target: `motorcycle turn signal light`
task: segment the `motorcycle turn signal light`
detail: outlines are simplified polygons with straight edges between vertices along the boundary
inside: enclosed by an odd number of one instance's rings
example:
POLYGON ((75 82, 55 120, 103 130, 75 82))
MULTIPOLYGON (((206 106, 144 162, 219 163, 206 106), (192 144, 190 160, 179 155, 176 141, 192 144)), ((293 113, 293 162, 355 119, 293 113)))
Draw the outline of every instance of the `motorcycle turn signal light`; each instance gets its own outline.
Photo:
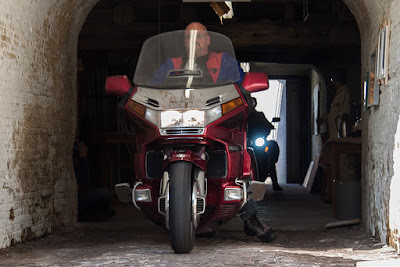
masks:
POLYGON ((235 99, 230 101, 226 103, 222 104, 222 115, 224 115, 240 106, 244 103, 243 102, 241 98, 237 98, 235 99))
POLYGON ((128 105, 128 107, 132 110, 133 110, 137 113, 143 117, 144 117, 144 116, 146 112, 146 107, 143 105, 139 103, 134 101, 130 101, 128 105))

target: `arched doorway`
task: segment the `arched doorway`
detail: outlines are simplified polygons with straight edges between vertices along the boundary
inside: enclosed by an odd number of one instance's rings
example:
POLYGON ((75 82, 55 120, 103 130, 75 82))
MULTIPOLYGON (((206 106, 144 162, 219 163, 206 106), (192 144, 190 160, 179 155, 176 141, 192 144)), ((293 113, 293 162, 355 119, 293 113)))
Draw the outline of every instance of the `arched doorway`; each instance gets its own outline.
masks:
MULTIPOLYGON (((45 47, 45 52, 41 53, 36 52, 39 57, 43 54, 43 58, 48 61, 50 68, 42 71, 42 78, 49 78, 47 83, 39 80, 25 79, 16 86, 19 88, 30 87, 41 88, 39 91, 53 91, 54 87, 61 92, 56 92, 56 96, 50 95, 51 99, 58 99, 57 104, 51 104, 52 107, 58 106, 40 115, 49 118, 55 118, 47 115, 63 112, 69 114, 75 114, 75 108, 70 108, 75 106, 75 91, 76 49, 80 31, 86 20, 89 24, 96 20, 96 16, 101 17, 108 12, 112 16, 112 7, 122 4, 126 4, 129 1, 94 1, 83 1, 75 4, 69 1, 65 1, 57 4, 50 3, 39 6, 34 4, 32 13, 32 17, 39 18, 44 17, 43 21, 39 19, 32 19, 33 23, 26 23, 27 29, 31 28, 32 30, 39 29, 44 26, 45 30, 41 31, 39 35, 53 40, 44 44, 39 42, 32 42, 40 47, 45 47), (59 77, 74 77, 71 79, 59 77), (60 70, 55 72, 51 70, 60 70)), ((312 52, 314 54, 313 58, 320 59, 325 59, 323 50, 318 49, 305 49, 297 42, 295 48, 283 49, 282 40, 282 32, 273 38, 270 33, 275 29, 279 29, 279 19, 276 14, 286 14, 285 18, 298 19, 305 20, 302 15, 298 16, 296 12, 292 12, 296 7, 296 5, 286 8, 286 6, 282 7, 282 3, 278 3, 268 8, 260 8, 256 5, 251 9, 245 9, 246 3, 240 3, 238 10, 244 10, 244 14, 254 18, 262 14, 274 14, 272 18, 273 23, 264 20, 260 25, 243 23, 240 27, 233 26, 229 31, 229 22, 225 23, 224 27, 220 25, 217 17, 217 23, 210 25, 210 29, 225 31, 231 36, 238 48, 239 53, 243 59, 250 60, 258 59, 267 62, 288 62, 294 59, 297 54, 300 63, 306 62, 310 57, 306 56, 312 52), (242 35, 242 40, 249 40, 258 46, 249 50, 237 37, 242 35), (269 28, 270 32, 258 34, 254 34, 248 29, 260 29, 264 30, 269 28), (276 41, 278 45, 260 48, 259 44, 271 44, 276 41), (287 53, 290 49, 291 53, 287 53), (307 50, 308 53, 303 52, 307 50)), ((60 213, 62 218, 51 219, 56 227, 73 224, 74 216, 74 203, 66 203, 75 192, 74 185, 72 167, 70 156, 70 147, 73 145, 75 118, 67 118, 50 129, 59 129, 58 131, 50 132, 49 136, 54 137, 55 141, 51 151, 57 151, 56 157, 52 157, 52 161, 62 163, 49 173, 45 173, 43 177, 53 177, 50 179, 54 184, 54 188, 49 189, 52 200, 56 203, 54 210, 49 210, 50 214, 59 214, 54 217, 60 217, 60 213), (63 173, 61 178, 56 178, 56 173, 63 173), (65 142, 67 145, 60 145, 65 142)), ((149 2, 142 5, 142 10, 148 10, 150 13, 143 13, 143 18, 146 14, 147 20, 150 24, 140 22, 136 22, 128 27, 121 27, 121 34, 124 35, 123 31, 131 28, 140 29, 141 34, 135 35, 129 32, 124 34, 131 39, 131 45, 134 46, 141 42, 144 38, 143 33, 149 33, 156 32, 161 29, 156 22, 159 17, 157 10, 151 7, 152 4, 149 2)), ((208 4, 201 8, 196 8, 195 4, 189 4, 179 9, 182 14, 179 21, 167 21, 162 25, 161 30, 166 30, 178 27, 182 28, 187 17, 196 18, 200 18, 199 13, 207 13, 206 19, 216 16, 209 10, 208 4)), ((363 34, 369 29, 370 25, 364 2, 362 1, 345 1, 357 17, 363 34)), ((291 32, 295 36, 299 35, 304 42, 303 44, 307 46, 307 38, 306 31, 298 31, 300 28, 292 27, 286 27, 287 32, 291 32)), ((333 46, 337 53, 331 56, 331 60, 336 54, 349 55, 357 54, 360 50, 351 50, 333 46)), ((10 7, 6 6, 2 12, 14 11, 23 14, 22 9, 28 9, 32 6, 20 6, 10 7)), ((33 105, 32 108, 26 110, 23 112, 39 115, 37 110, 43 110, 40 105, 38 106, 33 105)), ((106 42, 98 41, 96 50, 105 50, 110 49, 106 42)), ((11 171, 9 176, 14 177, 29 177, 25 180, 31 180, 29 174, 24 176, 24 173, 11 171)), ((171 10, 177 10, 172 1, 168 1, 166 5, 165 13, 171 10)), ((14 143, 21 146, 35 143, 35 141, 29 141, 26 143, 15 137, 14 143)), ((23 98, 23 101, 28 103, 37 102, 37 96, 23 98)), ((13 131, 16 136, 22 136, 17 133, 23 133, 26 131, 14 126, 13 131)), ((21 168, 25 173, 29 173, 33 166, 28 165, 21 168)), ((18 156, 10 153, 9 158, 11 162, 15 162, 18 156)), ((329 69, 325 66, 329 63, 319 62, 322 71, 329 69)), ((90 33, 89 29, 87 36, 91 34, 95 35, 97 34, 107 36, 100 31, 90 33)), ((25 118, 27 119, 16 117, 16 121, 29 121, 29 115, 25 118)), ((359 77, 359 69, 353 70, 351 70, 355 77, 359 77)), ((20 51, 31 52, 27 47, 19 47, 20 51)), ((38 191, 42 184, 30 188, 33 191, 38 191)), ((113 37, 109 37, 108 44, 115 44, 113 37)), ((46 226, 34 233, 38 235, 44 234, 41 230, 47 227, 46 226)), ((17 66, 15 63, 7 61, 7 65, 13 66, 17 66)), ((17 201, 23 197, 17 195, 14 200, 17 201)), ((28 206, 28 204, 17 204, 18 207, 28 206)), ((321 4, 320 9, 323 10, 327 5, 321 4)), ((92 42, 103 39, 91 38, 92 42)), ((23 129, 29 129, 31 126, 27 124, 23 129)), ((4 244, 9 244, 11 239, 7 239, 4 244)), ((378 6, 372 6, 371 9, 379 9, 378 6)), ((11 93, 14 87, 7 87, 11 93)), ((11 137, 7 137, 11 144, 13 141, 11 137)), ((17 242, 21 239, 21 235, 15 239, 17 242)), ((6 77, 12 81, 19 79, 6 77)), ((287 39, 286 42, 290 42, 294 39, 287 39)), ((6 36, 1 41, 7 41, 6 36)), ((16 189, 18 185, 10 187, 16 189)), ((81 33, 86 31, 84 27, 81 33)), ((34 40, 28 36, 28 40, 34 40)), ((113 48, 121 49, 121 46, 113 48)), ((8 197, 13 193, 7 193, 8 197)), ((141 8, 135 7, 135 9, 139 10, 141 8)), ((169 13, 176 14, 176 11, 169 13)), ((3 76, 8 75, 2 72, 3 76)), ((108 27, 103 27, 104 31, 108 27)), ((11 209, 7 209, 8 214, 11 209)), ((236 13, 239 17, 240 12, 236 13)), ((160 18, 164 15, 162 12, 160 18)), ((47 151, 40 148, 41 151, 47 151)), ((21 18, 26 16, 20 15, 21 18)), ((28 62, 25 66, 29 66, 28 62)))

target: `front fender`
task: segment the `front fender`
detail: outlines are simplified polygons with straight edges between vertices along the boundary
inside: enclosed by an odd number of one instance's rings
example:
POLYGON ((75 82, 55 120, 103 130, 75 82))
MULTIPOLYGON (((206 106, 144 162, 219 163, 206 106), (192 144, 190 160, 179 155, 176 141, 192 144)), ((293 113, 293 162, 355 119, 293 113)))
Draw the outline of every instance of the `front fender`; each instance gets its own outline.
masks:
POLYGON ((205 159, 205 155, 203 151, 196 153, 190 150, 186 150, 188 151, 171 151, 173 152, 169 155, 164 156, 163 166, 163 170, 166 170, 168 167, 172 162, 181 161, 185 161, 190 162, 197 166, 204 171, 206 171, 207 167, 206 161, 205 159))

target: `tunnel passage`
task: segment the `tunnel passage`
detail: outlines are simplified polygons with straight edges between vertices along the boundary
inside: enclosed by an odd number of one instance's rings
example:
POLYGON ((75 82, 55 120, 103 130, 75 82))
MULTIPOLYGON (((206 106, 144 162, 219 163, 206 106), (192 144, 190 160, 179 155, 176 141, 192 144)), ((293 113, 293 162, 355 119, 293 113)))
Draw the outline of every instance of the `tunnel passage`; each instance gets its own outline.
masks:
MULTIPOLYGON (((320 71, 322 84, 329 80, 329 73, 334 66, 344 67, 351 77, 350 82, 354 91, 353 99, 359 102, 360 94, 358 89, 360 82, 360 40, 358 28, 354 18, 342 1, 340 6, 334 6, 341 11, 333 11, 330 1, 312 8, 312 13, 302 28, 297 25, 305 20, 298 8, 292 7, 294 13, 288 18, 284 4, 277 4, 270 8, 266 2, 246 8, 246 4, 240 4, 235 23, 225 21, 223 26, 208 5, 182 5, 179 12, 172 2, 163 3, 160 13, 161 22, 158 24, 157 7, 150 9, 151 4, 128 6, 115 1, 99 1, 88 16, 80 34, 78 42, 78 56, 81 68, 78 73, 79 95, 79 117, 78 128, 81 134, 92 141, 92 150, 99 151, 94 158, 96 172, 92 177, 103 186, 107 186, 111 191, 114 184, 134 180, 134 173, 132 161, 127 144, 131 140, 121 130, 119 122, 116 98, 111 96, 105 96, 103 90, 104 80, 108 75, 121 74, 133 77, 139 51, 144 40, 158 32, 184 28, 185 24, 191 20, 206 21, 208 29, 226 34, 231 37, 236 50, 238 59, 243 61, 284 63, 288 65, 275 66, 274 72, 291 64, 311 64, 320 71), (125 5, 127 12, 125 21, 114 17, 125 5), (269 21, 263 20, 263 16, 271 16, 269 21), (194 12, 194 6, 202 11, 194 12)), ((311 142, 314 146, 317 140, 311 140, 311 122, 316 118, 310 119, 311 101, 311 71, 293 75, 289 69, 287 72, 282 71, 276 76, 290 79, 291 88, 289 100, 292 108, 290 114, 304 114, 302 121, 292 117, 291 134, 291 143, 298 146, 288 148, 291 154, 296 156, 289 159, 297 162, 289 167, 296 165, 289 173, 291 183, 302 183, 311 159, 311 142), (302 90, 308 90, 302 94, 302 90)))
MULTIPOLYGON (((121 119, 116 120, 117 108, 116 98, 104 95, 103 86, 106 75, 123 74, 132 78, 141 46, 144 40, 160 31, 167 31, 184 28, 185 24, 192 20, 207 21, 207 29, 224 33, 231 38, 239 61, 312 64, 321 71, 322 79, 327 79, 333 65, 345 66, 351 77, 351 86, 354 90, 353 98, 358 101, 360 93, 357 89, 360 82, 359 76, 360 60, 360 42, 358 29, 354 18, 343 2, 338 3, 330 1, 310 6, 310 15, 304 27, 298 28, 297 23, 303 23, 304 19, 300 3, 293 2, 293 6, 288 7, 283 3, 263 1, 251 5, 243 3, 237 3, 234 23, 226 20, 223 25, 207 3, 199 4, 177 4, 172 1, 163 3, 158 17, 157 6, 150 3, 130 5, 124 2, 101 0, 90 12, 80 34, 78 42, 78 55, 81 68, 78 73, 80 118, 78 128, 82 135, 90 135, 89 139, 95 142, 95 149, 104 153, 97 153, 98 171, 97 178, 112 188, 113 183, 130 181, 134 170, 125 167, 131 161, 113 162, 109 155, 125 160, 133 149, 125 149, 124 142, 130 142, 128 137, 121 134, 121 119), (118 133, 122 138, 110 142, 119 142, 123 145, 109 145, 106 140, 111 132, 118 133), (346 38, 339 38, 339 33, 345 34, 346 38), (126 13, 118 13, 125 7, 126 13), (268 17, 271 21, 266 21, 263 17, 268 17), (123 154, 117 155, 121 149, 123 154), (110 176, 110 170, 115 173, 110 176)), ((310 139, 310 127, 302 127, 306 133, 302 133, 300 138, 294 134, 289 138, 298 138, 291 143, 305 143, 308 147, 289 150, 305 152, 304 162, 291 171, 293 178, 289 181, 301 183, 310 162, 314 157, 310 152, 311 141, 302 139, 310 139)), ((293 88, 298 83, 300 75, 294 75, 293 88)), ((290 70, 281 76, 290 76, 290 70)), ((304 126, 311 124, 302 122, 299 124, 304 126)), ((310 120, 306 111, 305 120, 310 120)), ((300 126, 292 125, 295 131, 300 126)), ((304 106, 298 105, 299 110, 304 106)), ((308 83, 304 88, 309 88, 308 83)), ((300 110, 294 111, 301 114, 300 110)), ((301 160, 295 157, 295 161, 301 160)))

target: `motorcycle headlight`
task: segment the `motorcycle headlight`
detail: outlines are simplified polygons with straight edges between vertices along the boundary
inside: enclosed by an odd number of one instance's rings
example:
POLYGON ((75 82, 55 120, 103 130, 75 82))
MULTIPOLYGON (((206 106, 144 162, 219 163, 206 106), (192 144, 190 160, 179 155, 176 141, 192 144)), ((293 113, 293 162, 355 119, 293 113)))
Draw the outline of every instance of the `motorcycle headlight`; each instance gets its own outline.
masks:
POLYGON ((265 143, 265 139, 262 137, 260 137, 255 140, 255 145, 259 147, 265 146, 264 145, 265 143))
POLYGON ((161 128, 174 127, 181 127, 182 125, 183 117, 181 112, 179 111, 167 110, 169 111, 161 111, 161 128))
POLYGON ((205 119, 205 112, 201 110, 176 111, 172 111, 171 110, 167 111, 161 111, 161 128, 178 127, 204 127, 205 119))
POLYGON ((205 117, 205 112, 200 110, 189 110, 185 112, 183 112, 183 127, 204 127, 205 117))

